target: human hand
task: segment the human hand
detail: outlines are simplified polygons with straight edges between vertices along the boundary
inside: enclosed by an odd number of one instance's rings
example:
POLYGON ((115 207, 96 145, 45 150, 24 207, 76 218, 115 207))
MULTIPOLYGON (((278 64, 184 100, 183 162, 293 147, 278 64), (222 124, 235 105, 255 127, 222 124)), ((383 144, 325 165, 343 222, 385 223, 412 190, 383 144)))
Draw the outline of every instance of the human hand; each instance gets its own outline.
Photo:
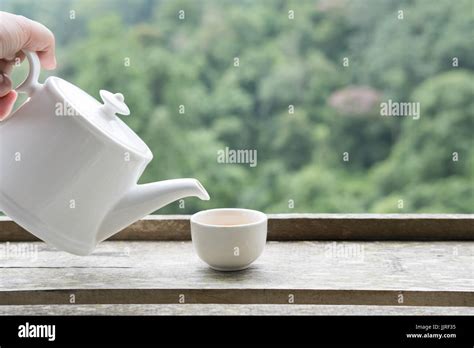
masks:
POLYGON ((20 51, 24 49, 37 52, 41 63, 42 67, 49 70, 56 68, 55 49, 55 41, 54 36, 51 31, 41 24, 24 17, 0 11, 0 121, 10 114, 17 96, 16 91, 12 90, 12 82, 9 76, 16 61, 24 59, 24 54, 20 51))

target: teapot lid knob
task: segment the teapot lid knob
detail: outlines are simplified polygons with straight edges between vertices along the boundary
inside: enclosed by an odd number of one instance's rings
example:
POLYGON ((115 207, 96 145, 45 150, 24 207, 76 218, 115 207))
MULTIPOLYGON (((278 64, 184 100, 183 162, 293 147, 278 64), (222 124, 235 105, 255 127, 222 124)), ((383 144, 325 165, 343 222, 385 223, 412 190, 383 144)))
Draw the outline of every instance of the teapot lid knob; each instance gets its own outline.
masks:
POLYGON ((130 111, 128 107, 125 103, 123 94, 119 93, 114 94, 108 91, 104 90, 100 90, 100 95, 104 103, 101 108, 106 115, 114 116, 116 113, 124 115, 130 115, 130 111))

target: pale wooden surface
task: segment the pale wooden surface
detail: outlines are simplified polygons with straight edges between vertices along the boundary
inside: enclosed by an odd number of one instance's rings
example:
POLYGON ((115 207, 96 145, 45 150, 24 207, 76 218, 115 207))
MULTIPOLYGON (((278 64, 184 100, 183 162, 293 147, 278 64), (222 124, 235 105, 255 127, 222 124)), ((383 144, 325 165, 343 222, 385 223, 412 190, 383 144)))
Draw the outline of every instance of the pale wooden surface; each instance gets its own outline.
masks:
MULTIPOLYGON (((72 293, 77 304, 178 304, 180 295, 184 295, 186 304, 288 304, 289 295, 293 295, 295 304, 414 306, 474 307, 473 255, 474 243, 468 242, 269 242, 263 256, 246 271, 227 273, 212 271, 196 257, 190 242, 143 242, 116 241, 102 243, 91 257, 79 257, 55 250, 40 242, 18 243, 0 243, 2 255, 0 259, 0 304, 68 304, 72 293), (27 252, 19 253, 20 248, 27 252)), ((273 307, 281 309, 291 305, 273 307)))
MULTIPOLYGON (((270 214, 268 222, 268 240, 292 241, 297 240, 474 240, 474 214, 468 214, 270 214)), ((111 238, 113 240, 190 240, 190 232, 189 215, 151 215, 131 225, 111 238)), ((32 241, 37 239, 8 218, 0 215, 0 241, 32 241)))
POLYGON ((353 305, 250 305, 214 304, 151 304, 142 305, 138 304, 108 304, 102 305, 26 305, 0 306, 0 315, 121 315, 237 315, 440 315, 474 315, 474 307, 430 307, 408 306, 375 306, 353 305))

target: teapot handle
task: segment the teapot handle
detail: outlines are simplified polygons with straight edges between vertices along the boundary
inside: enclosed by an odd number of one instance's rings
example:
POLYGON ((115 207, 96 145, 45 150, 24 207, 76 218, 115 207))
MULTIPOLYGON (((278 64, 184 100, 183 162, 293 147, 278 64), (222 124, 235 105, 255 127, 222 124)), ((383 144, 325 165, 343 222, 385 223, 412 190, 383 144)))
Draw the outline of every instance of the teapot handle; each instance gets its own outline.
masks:
POLYGON ((15 90, 19 92, 25 93, 31 96, 37 88, 42 85, 38 81, 41 67, 40 63, 39 58, 36 52, 29 51, 27 50, 23 50, 28 60, 29 64, 29 72, 26 78, 15 90))

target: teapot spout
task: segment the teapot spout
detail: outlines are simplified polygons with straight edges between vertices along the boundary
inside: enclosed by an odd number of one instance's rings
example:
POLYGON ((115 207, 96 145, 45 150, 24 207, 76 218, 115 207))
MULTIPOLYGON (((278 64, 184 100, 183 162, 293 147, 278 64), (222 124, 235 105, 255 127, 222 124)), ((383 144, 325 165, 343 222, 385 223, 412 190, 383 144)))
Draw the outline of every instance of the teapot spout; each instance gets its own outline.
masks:
POLYGON ((210 200, 209 194, 198 180, 189 178, 183 179, 175 179, 140 185, 137 185, 126 194, 114 207, 108 214, 103 221, 99 231, 97 242, 104 240, 127 226, 160 208, 174 201, 187 197, 194 196, 204 200, 210 200))

